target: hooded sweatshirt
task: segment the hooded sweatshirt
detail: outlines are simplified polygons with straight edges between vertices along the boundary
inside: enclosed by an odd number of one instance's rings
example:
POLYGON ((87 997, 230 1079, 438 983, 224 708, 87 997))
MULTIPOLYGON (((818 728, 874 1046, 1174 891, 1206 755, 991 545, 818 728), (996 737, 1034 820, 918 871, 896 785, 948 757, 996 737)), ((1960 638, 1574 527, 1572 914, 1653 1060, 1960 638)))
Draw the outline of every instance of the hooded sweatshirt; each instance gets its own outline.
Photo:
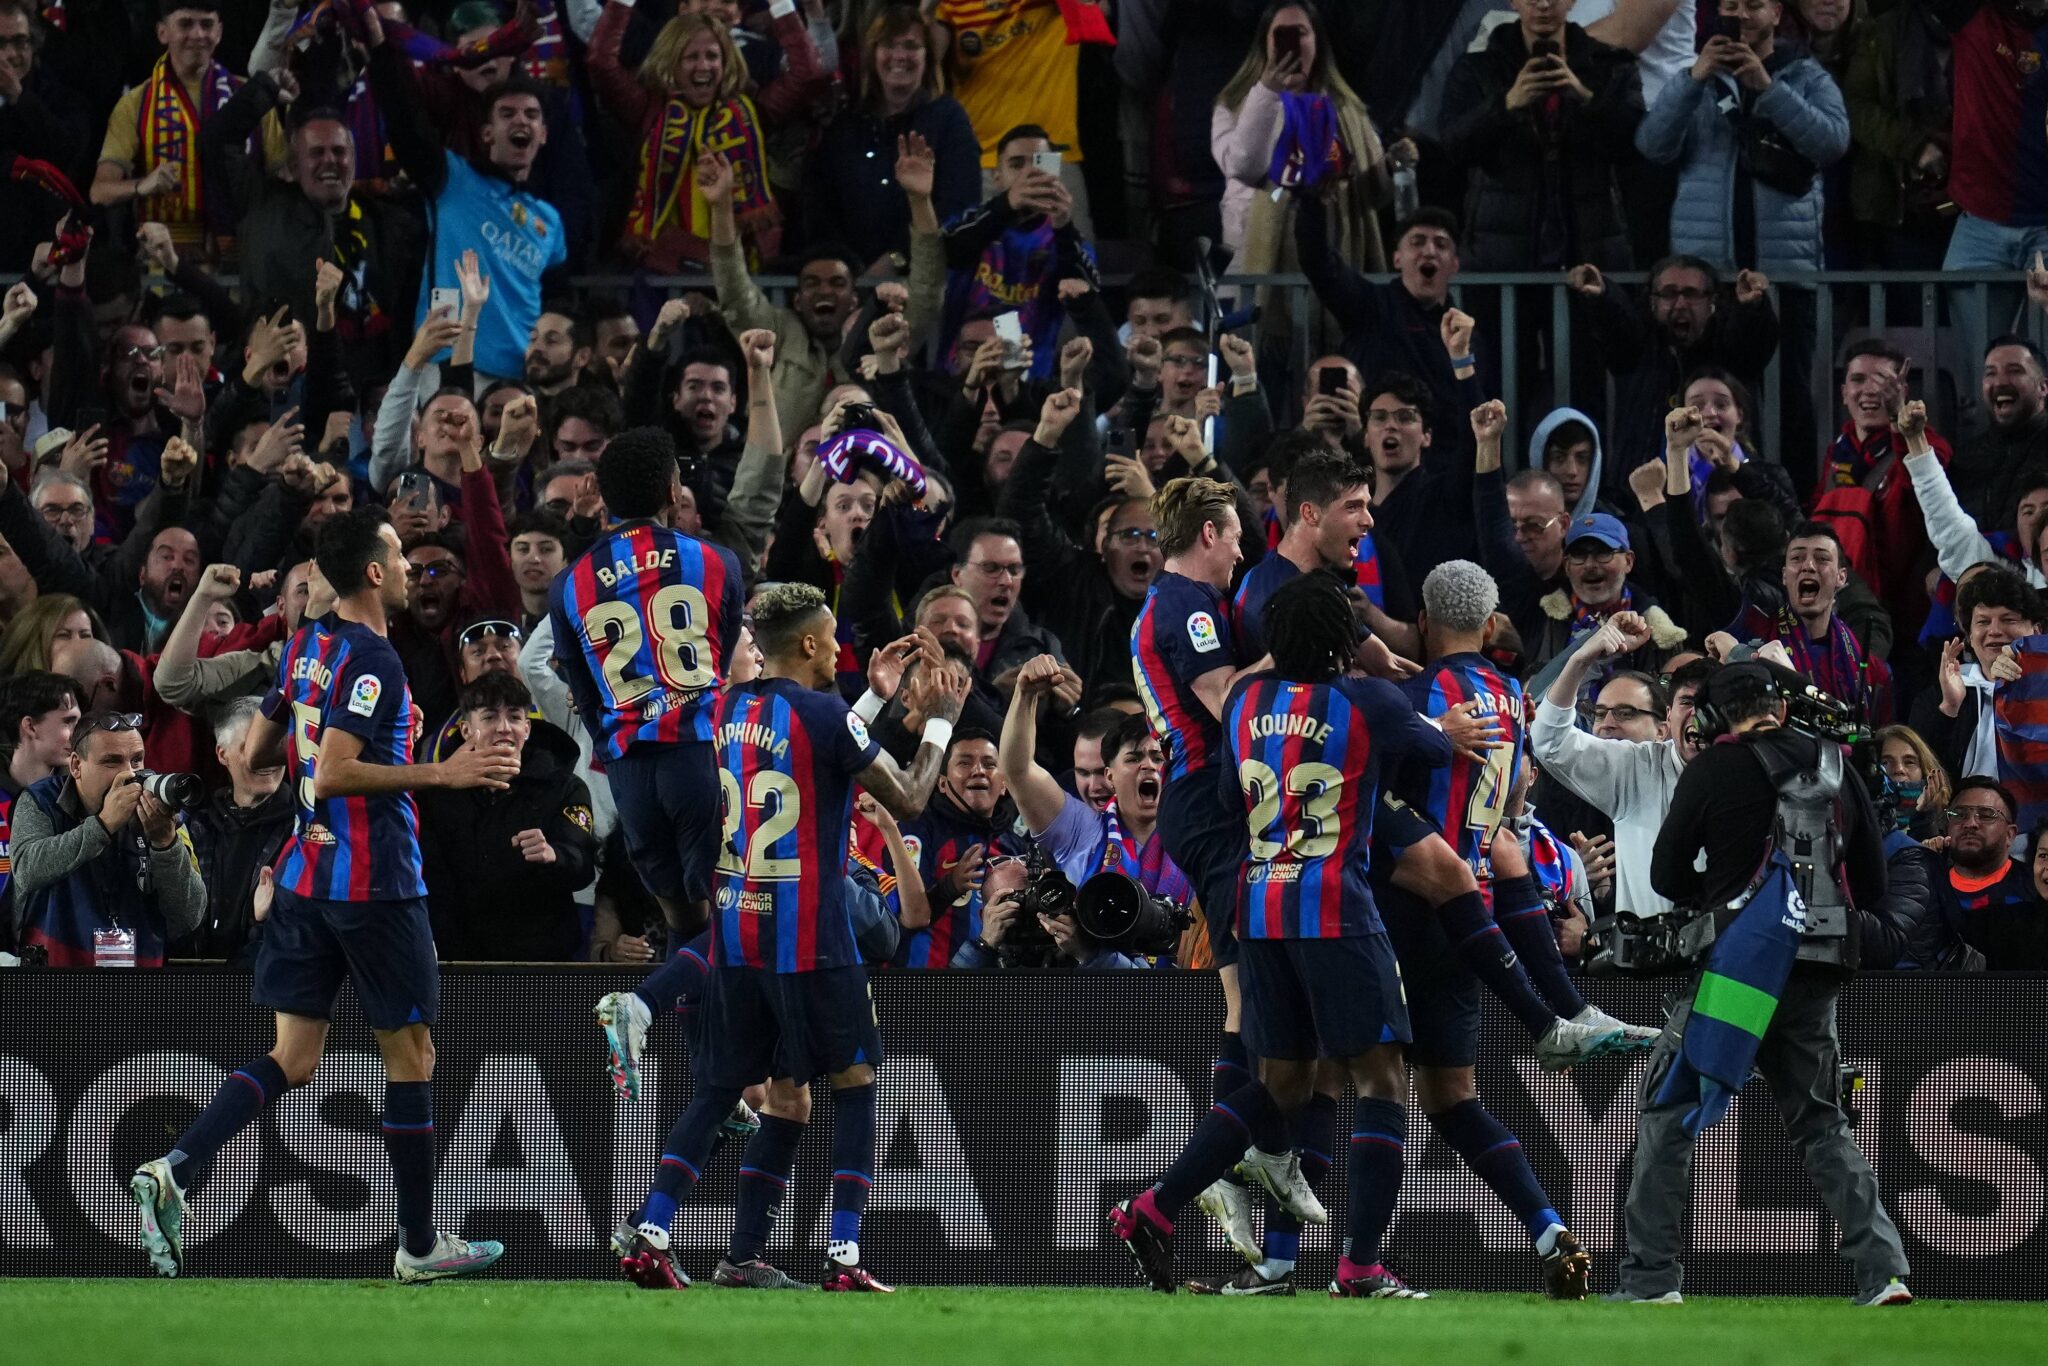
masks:
POLYGON ((1582 423, 1591 435, 1593 456, 1585 487, 1575 506, 1568 507, 1569 518, 1574 521, 1598 511, 1604 456, 1598 423, 1589 415, 1573 407, 1560 407, 1549 413, 1539 424, 1530 438, 1528 454, 1528 468, 1540 470, 1545 468, 1544 454, 1551 437, 1560 427, 1570 422, 1582 423))

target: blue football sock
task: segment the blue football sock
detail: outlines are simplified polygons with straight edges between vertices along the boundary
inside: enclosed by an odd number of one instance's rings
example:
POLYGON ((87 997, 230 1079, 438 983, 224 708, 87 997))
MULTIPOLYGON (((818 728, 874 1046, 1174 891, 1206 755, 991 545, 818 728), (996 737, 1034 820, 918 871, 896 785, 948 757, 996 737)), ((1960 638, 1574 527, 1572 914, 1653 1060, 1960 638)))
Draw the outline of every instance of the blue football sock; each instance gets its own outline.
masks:
POLYGON ((858 1244, 861 1221, 873 1183, 876 1142, 876 1097, 873 1082, 864 1085, 835 1089, 832 1148, 833 1172, 833 1204, 829 1240, 834 1244, 858 1244))
POLYGON ((1431 1125, 1522 1222, 1535 1244, 1554 1226, 1561 1227, 1563 1222, 1538 1182, 1517 1139, 1476 1099, 1465 1101, 1438 1115, 1431 1116, 1431 1125))
POLYGON ((673 1123, 640 1221, 668 1229, 682 1195, 700 1178, 716 1140, 719 1126, 740 1097, 741 1089, 704 1087, 673 1123))
POLYGON ((1220 1037, 1216 1056, 1212 1064, 1212 1099, 1220 1099, 1232 1094, 1254 1080, 1255 1076, 1247 1050, 1239 1032, 1224 1032, 1220 1037))
POLYGON ((1495 884, 1495 910, 1500 929, 1518 956, 1532 982, 1560 1017, 1571 1019, 1587 1006, 1567 971, 1539 885, 1532 874, 1495 884))
POLYGON ((181 1188, 189 1189, 210 1175, 217 1152, 288 1088, 282 1070, 272 1057, 265 1055, 230 1074, 178 1140, 169 1157, 174 1176, 181 1188))
MULTIPOLYGON (((1300 1158, 1303 1175, 1312 1189, 1319 1190, 1322 1181, 1332 1167, 1330 1150, 1333 1146, 1337 1107, 1336 1099, 1318 1092, 1313 1094, 1305 1106, 1289 1119, 1289 1136, 1300 1158)), ((1261 1250, 1268 1262, 1292 1263, 1298 1258, 1301 1222, 1296 1215, 1269 1202, 1261 1250)))
POLYGON ((748 1142, 740 1161, 736 1217, 729 1255, 734 1263, 763 1259, 778 1208, 789 1186, 798 1144, 806 1126, 775 1115, 762 1115, 760 1131, 748 1142))
POLYGON ((1276 1103, 1263 1085, 1255 1081, 1217 1101, 1153 1191, 1157 1207, 1170 1220, 1193 1198, 1237 1164, 1248 1147, 1257 1146, 1267 1151, 1280 1151, 1285 1145, 1285 1124, 1276 1103))
POLYGON ((634 990, 657 1020, 679 1008, 681 1001, 699 998, 709 969, 701 945, 693 941, 672 954, 661 966, 644 978, 634 990))
POLYGON ((1391 1100, 1362 1098, 1357 1103, 1350 1146, 1348 1205, 1344 1255, 1361 1267, 1381 1262, 1381 1246, 1394 1211, 1404 1174, 1406 1123, 1406 1107, 1391 1100))
POLYGON ((1481 893, 1477 890, 1460 895, 1432 909, 1457 955, 1532 1035, 1539 1038, 1557 1019, 1556 1013, 1538 994, 1513 949, 1492 916, 1481 893))
POLYGON ((436 1243, 432 1217, 432 1197, 436 1163, 436 1143, 433 1123, 431 1082, 388 1082, 381 1128, 396 1187, 397 1221, 405 1251, 419 1257, 431 1251, 436 1243))

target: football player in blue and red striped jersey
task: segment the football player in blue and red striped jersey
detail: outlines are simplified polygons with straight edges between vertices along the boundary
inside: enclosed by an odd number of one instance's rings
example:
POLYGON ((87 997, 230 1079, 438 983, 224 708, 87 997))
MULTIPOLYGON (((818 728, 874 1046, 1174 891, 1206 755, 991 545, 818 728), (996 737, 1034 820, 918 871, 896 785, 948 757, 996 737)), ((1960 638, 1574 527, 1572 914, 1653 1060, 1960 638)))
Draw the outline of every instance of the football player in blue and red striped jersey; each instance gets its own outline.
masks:
MULTIPOLYGON (((1334 578, 1318 574, 1297 577, 1273 596, 1266 617, 1274 667, 1235 683, 1224 707, 1223 732, 1228 768, 1214 776, 1247 834, 1247 857, 1235 886, 1246 1043, 1260 1061, 1260 1075, 1218 1100, 1162 1181, 1112 1213, 1112 1225, 1156 1289, 1170 1291, 1173 1220, 1180 1207, 1237 1163, 1297 1218, 1327 1222, 1294 1154, 1288 1153, 1285 1118, 1309 1105, 1319 1058, 1340 1059, 1361 1091, 1360 1120, 1402 1112, 1403 1080, 1397 1043, 1409 1037, 1399 973, 1366 881, 1383 761, 1407 755, 1447 763, 1452 746, 1441 730, 1422 721, 1389 683, 1345 677, 1355 654, 1356 632, 1346 591, 1334 578)), ((1353 1142, 1352 1226, 1384 1225, 1398 1188, 1399 1146, 1353 1142)), ((1367 1272, 1349 1263, 1349 1247, 1335 1284, 1364 1283, 1367 1272)), ((1254 1269, 1268 1288, 1287 1285, 1254 1269)))
POLYGON ((1431 718, 1468 708, 1497 722, 1502 737, 1484 753, 1456 755, 1447 766, 1402 774, 1406 791, 1493 898, 1493 914, 1460 944, 1452 943, 1446 922, 1410 897, 1395 892, 1384 900, 1387 922, 1407 979, 1414 1041, 1409 1051, 1419 1100, 1433 1127, 1523 1222, 1542 1261, 1546 1290, 1555 1297, 1577 1299, 1586 1293, 1591 1259, 1566 1227, 1533 1174, 1517 1141, 1476 1097, 1473 1071, 1479 1040, 1481 975, 1463 958, 1471 946, 1484 945, 1479 966, 1493 969, 1485 979, 1538 1037, 1538 1057, 1555 1069, 1564 1040, 1582 1042, 1581 1057, 1625 1045, 1624 1026, 1586 1005, 1567 977, 1541 892, 1506 821, 1524 751, 1525 713, 1521 685, 1500 673, 1482 651, 1493 631, 1499 594, 1492 577, 1472 561, 1452 560, 1438 566, 1423 583, 1424 609, 1418 622, 1430 663, 1404 686, 1419 711, 1431 718))
POLYGON ((684 495, 674 444, 659 428, 638 428, 614 437, 598 460, 597 477, 613 526, 554 580, 550 599, 556 653, 577 708, 606 764, 629 856, 643 881, 661 904, 677 943, 693 934, 709 898, 719 813, 719 786, 711 749, 711 707, 742 625, 742 571, 733 552, 676 531, 670 523, 684 495))
POLYGON ((412 790, 426 787, 506 789, 519 768, 511 747, 464 749, 443 764, 412 762, 419 721, 399 658, 387 639, 389 615, 406 606, 406 567, 398 536, 381 506, 330 517, 321 527, 315 562, 337 597, 333 613, 304 623, 283 652, 275 687, 243 740, 254 767, 285 763, 297 796, 297 825, 279 860, 274 901, 254 968, 251 999, 276 1011, 276 1047, 232 1074, 167 1155, 140 1166, 129 1183, 140 1213, 143 1245, 159 1273, 174 1277, 182 1267, 184 1189, 207 1175, 219 1150, 284 1091, 308 1082, 319 1064, 340 985, 351 980, 389 1075, 381 1130, 396 1182, 400 1239, 393 1275, 404 1282, 430 1280, 482 1269, 502 1256, 502 1245, 435 1231, 431 1210, 436 1154, 430 1090, 440 981, 426 906, 412 790))
MULTIPOLYGON (((838 696, 836 622, 818 588, 788 583, 762 591, 753 605, 753 631, 766 663, 760 679, 728 689, 716 702, 714 741, 724 811, 708 977, 696 1047, 697 1093, 670 1131, 656 1177, 621 1266, 637 1284, 670 1289, 685 1283, 669 1255, 667 1230, 679 1200, 698 1179, 720 1126, 746 1087, 772 1077, 761 1129, 742 1156, 742 1173, 786 1186, 809 1104, 801 1089, 822 1072, 834 1085, 834 1206, 823 1288, 838 1291, 888 1291, 859 1264, 858 1229, 872 1179, 875 1137, 874 1069, 883 1051, 847 898, 866 894, 847 875, 849 825, 856 783, 901 819, 915 818, 929 797, 970 682, 964 668, 927 651, 907 694, 907 706, 927 718, 917 754, 906 773, 869 738, 864 721, 838 696)), ((737 1248, 719 1273, 725 1283, 767 1284, 760 1247, 737 1248)))

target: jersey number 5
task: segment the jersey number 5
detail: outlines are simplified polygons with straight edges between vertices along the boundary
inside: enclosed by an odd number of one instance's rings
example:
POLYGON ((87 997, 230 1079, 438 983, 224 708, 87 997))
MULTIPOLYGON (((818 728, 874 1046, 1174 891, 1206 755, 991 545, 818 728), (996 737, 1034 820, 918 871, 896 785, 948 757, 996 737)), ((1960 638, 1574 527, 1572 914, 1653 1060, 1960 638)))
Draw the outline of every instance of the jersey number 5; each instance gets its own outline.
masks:
POLYGON ((598 652, 611 706, 623 710, 662 687, 679 692, 699 691, 717 681, 707 635, 709 608, 703 593, 692 585, 676 584, 663 587, 646 602, 644 613, 634 604, 617 600, 598 603, 584 614, 582 625, 592 647, 598 652), (650 633, 654 644, 654 673, 637 673, 632 670, 650 633))
POLYGON ((298 793, 300 808, 311 811, 315 804, 315 774, 318 756, 321 714, 314 706, 294 701, 290 706, 293 730, 292 747, 296 761, 302 770, 298 793))
POLYGON ((770 851, 795 828, 801 816, 801 793, 792 776, 772 770, 756 772, 743 799, 739 776, 721 768, 719 775, 723 808, 723 827, 717 864, 719 872, 753 881, 792 881, 802 876, 800 860, 773 856, 770 851), (753 811, 752 830, 743 861, 738 842, 744 816, 753 811))
POLYGON ((1241 786, 1250 804, 1250 855, 1257 862, 1270 862, 1289 850, 1300 860, 1323 858, 1335 852, 1341 842, 1341 819, 1338 812, 1343 790, 1343 773, 1332 765, 1316 762, 1297 763, 1287 773, 1284 786, 1272 767, 1258 760, 1244 760, 1239 767, 1241 786), (1293 814, 1297 822, 1292 830, 1273 828, 1282 824, 1283 814, 1293 814), (1283 813, 1283 799, 1291 810, 1283 813))

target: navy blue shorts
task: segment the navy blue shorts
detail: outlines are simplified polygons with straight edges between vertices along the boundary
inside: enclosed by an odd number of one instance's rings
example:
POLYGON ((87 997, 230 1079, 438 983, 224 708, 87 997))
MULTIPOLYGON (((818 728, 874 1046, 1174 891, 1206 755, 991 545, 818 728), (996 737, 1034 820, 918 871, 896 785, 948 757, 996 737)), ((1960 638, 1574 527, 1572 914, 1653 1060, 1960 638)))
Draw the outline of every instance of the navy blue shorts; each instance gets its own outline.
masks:
POLYGON ((351 981, 368 1023, 375 1031, 395 1031, 411 1024, 433 1025, 437 1019, 441 985, 426 900, 344 902, 301 897, 279 886, 262 934, 253 973, 251 996, 256 1005, 299 1017, 330 1020, 343 981, 351 981))
POLYGON ((1406 1052, 1411 1065, 1451 1068, 1471 1066, 1476 1062, 1481 1022, 1481 983, 1462 961, 1444 931, 1439 917, 1418 898, 1380 882, 1376 873, 1373 891, 1399 963, 1405 989, 1413 1040, 1406 1052))
POLYGON ((1323 939, 1249 939, 1240 942, 1239 979, 1242 1002, 1241 1027, 1246 1050, 1258 1058, 1305 1061, 1320 1058, 1350 1059, 1384 1043, 1407 1042, 1410 1030, 1400 971, 1387 935, 1323 939))
POLYGON ((1160 803, 1158 830, 1168 855, 1187 877, 1200 903, 1217 967, 1228 966, 1238 961, 1238 945, 1234 930, 1238 896, 1238 880, 1248 854, 1249 833, 1246 813, 1229 805, 1216 770, 1212 767, 1166 785, 1160 803))
POLYGON ((1390 875, 1394 863, 1411 847, 1440 832, 1427 816, 1400 798, 1382 790, 1374 817, 1373 836, 1375 847, 1373 851, 1373 865, 1376 870, 1384 863, 1390 875))
POLYGON ((744 1088, 771 1078, 808 1082, 817 1076, 839 1073, 857 1064, 880 1065, 884 1052, 865 967, 852 966, 786 974, 748 967, 716 967, 709 976, 694 1039, 692 1063, 704 1085, 744 1088))
POLYGON ((629 859, 650 893, 673 902, 697 903, 709 901, 722 818, 722 800, 712 745, 691 741, 673 745, 638 745, 606 766, 629 859))

